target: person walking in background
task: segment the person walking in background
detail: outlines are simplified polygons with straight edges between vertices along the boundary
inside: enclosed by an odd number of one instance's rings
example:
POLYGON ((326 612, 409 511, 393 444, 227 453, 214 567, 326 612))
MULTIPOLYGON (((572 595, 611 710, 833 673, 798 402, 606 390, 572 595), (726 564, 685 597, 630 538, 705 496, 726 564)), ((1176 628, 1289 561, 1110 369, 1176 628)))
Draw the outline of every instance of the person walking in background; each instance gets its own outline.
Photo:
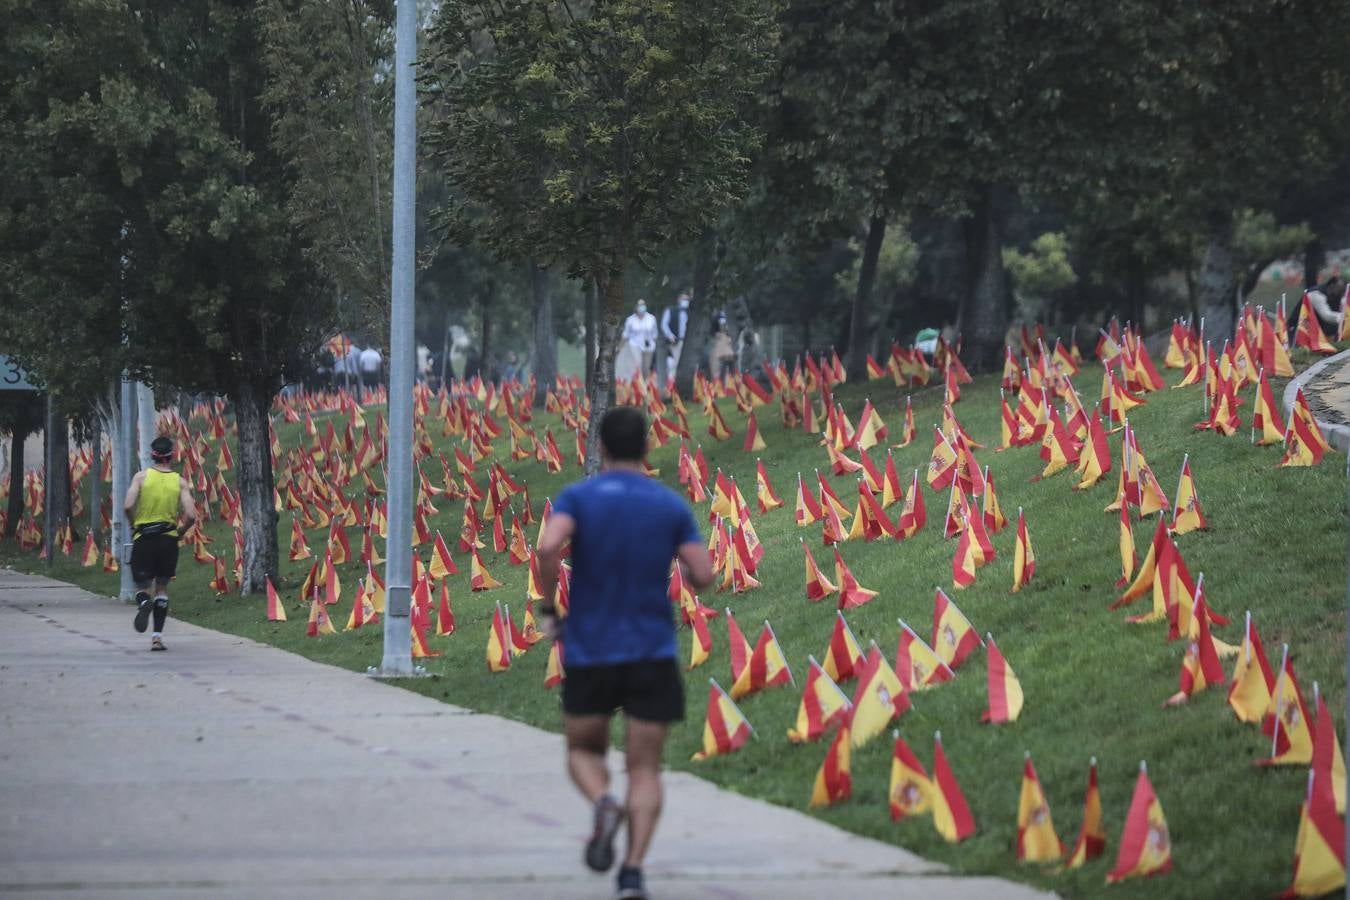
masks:
POLYGON ((628 317, 625 323, 623 335, 638 360, 638 371, 645 376, 651 369, 655 353, 658 328, 656 317, 648 312, 645 300, 639 299, 633 314, 628 317))
POLYGON ((719 379, 734 371, 736 354, 732 339, 728 329, 728 321, 725 313, 719 313, 716 320, 716 327, 712 335, 710 353, 710 372, 713 378, 719 379))
POLYGON ((602 471, 592 478, 569 486, 557 498, 539 546, 542 627, 565 647, 567 671, 563 684, 563 718, 569 776, 592 806, 593 829, 583 861, 595 871, 608 871, 615 859, 613 841, 625 817, 628 822, 628 847, 618 878, 618 898, 646 898, 642 867, 662 806, 660 767, 669 724, 684 718, 683 682, 677 661, 673 608, 665 593, 672 557, 683 567, 685 581, 700 591, 714 580, 708 552, 689 507, 679 495, 645 474, 648 422, 639 410, 627 406, 608 409, 600 423, 602 471), (610 792, 610 775, 605 762, 613 714, 622 708, 626 719, 627 797, 622 807, 610 792), (554 601, 563 549, 570 543, 572 566, 568 614, 561 622, 556 615, 554 601))
POLYGON ((175 575, 179 552, 179 526, 190 527, 196 521, 196 510, 187 481, 171 468, 174 446, 171 437, 159 436, 151 444, 152 466, 134 475, 124 500, 124 510, 133 527, 133 545, 130 563, 135 586, 137 607, 133 624, 137 632, 144 633, 152 614, 154 623, 150 650, 165 651, 162 635, 169 605, 168 586, 175 575))
POLYGON ((363 350, 360 355, 360 372, 363 385, 366 389, 372 389, 382 383, 382 375, 383 357, 379 350, 372 344, 363 350))
POLYGON ((689 292, 683 292, 678 296, 676 307, 667 306, 663 311, 660 324, 661 332, 668 346, 668 374, 673 375, 678 365, 687 331, 690 301, 689 292))

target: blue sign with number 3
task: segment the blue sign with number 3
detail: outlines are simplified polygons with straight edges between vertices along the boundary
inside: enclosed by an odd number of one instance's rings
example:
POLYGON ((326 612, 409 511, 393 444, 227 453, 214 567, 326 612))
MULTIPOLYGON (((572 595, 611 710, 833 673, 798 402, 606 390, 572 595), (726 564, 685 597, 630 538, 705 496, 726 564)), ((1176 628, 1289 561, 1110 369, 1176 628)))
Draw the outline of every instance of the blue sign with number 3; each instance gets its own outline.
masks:
POLYGON ((34 391, 38 390, 27 380, 27 373, 10 357, 0 354, 0 391, 6 390, 15 391, 34 391))

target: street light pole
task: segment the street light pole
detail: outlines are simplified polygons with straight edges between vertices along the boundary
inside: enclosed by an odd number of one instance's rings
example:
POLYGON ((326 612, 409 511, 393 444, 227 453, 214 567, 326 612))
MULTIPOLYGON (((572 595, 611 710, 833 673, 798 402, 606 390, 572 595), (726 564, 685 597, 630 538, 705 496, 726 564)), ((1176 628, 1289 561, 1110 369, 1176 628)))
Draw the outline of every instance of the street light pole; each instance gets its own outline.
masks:
POLYGON ((386 607, 382 664, 376 674, 384 676, 412 676, 410 625, 413 437, 414 301, 416 104, 415 83, 417 27, 416 0, 398 0, 396 25, 393 207, 389 392, 389 424, 387 486, 386 607))

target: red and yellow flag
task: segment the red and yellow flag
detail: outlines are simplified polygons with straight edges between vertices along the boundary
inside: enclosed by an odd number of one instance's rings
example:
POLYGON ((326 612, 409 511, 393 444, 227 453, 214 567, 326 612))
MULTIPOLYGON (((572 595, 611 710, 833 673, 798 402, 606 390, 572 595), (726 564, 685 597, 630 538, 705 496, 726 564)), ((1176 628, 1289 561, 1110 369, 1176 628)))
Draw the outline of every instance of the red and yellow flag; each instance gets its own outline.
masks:
POLYGON ((805 489, 801 475, 799 472, 795 511, 797 526, 807 526, 820 520, 823 515, 821 508, 815 497, 814 493, 805 489))
POLYGON ((904 687, 894 672, 887 664, 878 647, 873 643, 870 648, 853 697, 850 718, 853 745, 858 748, 884 731, 891 721, 904 713, 911 705, 904 687))
POLYGON ((781 647, 767 619, 746 666, 733 684, 731 695, 733 699, 738 700, 769 687, 793 683, 791 672, 781 647))
POLYGON ((1100 856, 1104 851, 1106 843, 1106 836, 1102 821, 1102 806, 1098 782, 1096 757, 1091 757, 1088 784, 1085 800, 1083 818, 1078 839, 1064 866, 1065 869, 1081 867, 1087 862, 1100 856))
POLYGON ((987 675, 988 697, 988 707, 981 717, 981 721, 997 724, 1015 721, 1020 715, 1024 700, 1023 692, 1019 680, 997 647, 991 635, 987 634, 985 644, 988 657, 987 675))
POLYGON ((840 610, 854 608, 866 604, 877 596, 878 592, 864 588, 859 584, 855 577, 844 562, 836 546, 834 550, 835 566, 835 574, 839 587, 839 599, 838 606, 840 610))
POLYGON ((1115 866, 1107 875, 1107 884, 1120 882, 1127 878, 1162 874, 1171 870, 1171 849, 1170 836, 1162 808, 1147 775, 1146 765, 1142 762, 1122 834, 1120 847, 1115 866))
POLYGON ((738 625, 731 610, 725 609, 732 683, 738 681, 749 666, 751 648, 738 625))
POLYGON ((703 735, 702 750, 694 754, 690 759, 697 761, 734 752, 742 746, 754 732, 748 721, 733 700, 720 687, 715 680, 710 678, 710 688, 703 735))
POLYGON ((901 631, 898 642, 895 671, 900 682, 906 691, 923 690, 951 680, 955 674, 935 651, 924 642, 903 620, 899 620, 901 631))
POLYGON ((471 559, 471 591, 479 592, 501 587, 501 583, 491 576, 477 549, 473 548, 471 559))
POLYGON ((316 599, 311 600, 308 623, 306 632, 307 636, 314 637, 322 635, 333 635, 337 633, 332 624, 325 604, 316 599))
POLYGON ((801 544, 805 557, 805 590, 807 599, 814 601, 819 601, 830 595, 838 592, 838 586, 828 580, 819 569, 809 548, 802 540, 801 544))
POLYGON ((941 661, 953 670, 961 665, 981 642, 972 624, 940 587, 935 592, 931 647, 941 661))
POLYGON ((1014 551, 1012 592, 1016 593, 1024 586, 1029 583, 1035 572, 1036 564, 1035 555, 1029 537, 1023 511, 1019 506, 1016 541, 1014 551))
POLYGON ((905 498, 901 513, 896 523, 895 533, 896 541, 911 538, 921 530, 926 522, 926 512, 922 495, 918 488, 918 469, 913 472, 911 488, 905 498))
POLYGON ((829 748, 815 779, 809 805, 815 807, 832 805, 848 799, 851 795, 851 761, 850 728, 847 720, 839 729, 829 748))
POLYGON ((940 732, 935 732, 933 770, 931 795, 934 826, 940 835, 949 842, 954 843, 964 840, 975 833, 975 824, 964 795, 947 761, 941 740, 940 732))
POLYGON ((1282 665, 1271 700, 1262 723, 1263 732, 1272 738, 1272 753, 1270 758, 1262 760, 1263 764, 1274 765, 1305 764, 1311 762, 1313 750, 1309 716, 1285 644, 1282 665))
POLYGON ((756 497, 761 515, 772 509, 783 506, 783 501, 775 492, 767 476, 762 460, 757 460, 756 485, 756 497))
POLYGON ((458 574, 458 569, 454 562, 439 530, 436 530, 428 572, 434 579, 441 580, 453 574, 458 574))
POLYGON ((742 450, 746 452, 758 452, 766 449, 766 445, 762 437, 755 414, 752 410, 748 417, 747 430, 742 450))
POLYGON ((486 651, 487 668, 490 673, 496 673, 504 671, 510 668, 512 658, 510 634, 500 604, 496 604, 490 625, 486 651))
POLYGON ((562 683, 565 677, 563 643, 556 639, 551 644, 546 666, 544 685, 547 690, 562 683))
POLYGON ((857 676, 861 673, 865 662, 865 657, 857 640, 850 629, 841 612, 836 612, 836 618, 824 660, 823 669, 830 678, 838 684, 857 676))
POLYGON ((848 698, 813 657, 809 657, 808 672, 794 727, 786 733, 792 743, 815 741, 836 723, 847 720, 852 707, 848 698))
POLYGON ((911 749, 900 736, 899 732, 895 730, 888 794, 891 821, 898 821, 906 817, 930 811, 932 807, 932 795, 935 788, 926 771, 911 749))
POLYGON ((1270 706, 1275 691, 1275 680, 1258 633, 1252 623, 1250 610, 1246 615, 1244 639, 1236 659, 1227 700, 1239 721, 1247 723, 1259 723, 1270 706))
POLYGON ((266 613, 268 621, 286 621, 286 614, 284 605, 276 591, 269 576, 265 579, 266 591, 266 613))
POLYGON ((1025 756, 1018 808, 1018 829, 1016 847, 1017 859, 1026 862, 1045 862, 1058 859, 1064 855, 1064 847, 1055 830, 1047 799, 1031 759, 1031 755, 1028 750, 1025 756))
POLYGON ((1318 897, 1343 888, 1346 882, 1345 859, 1345 822, 1336 812, 1333 798, 1322 777, 1314 770, 1309 772, 1308 784, 1301 810, 1295 848, 1294 878, 1292 886, 1276 896, 1281 899, 1303 897, 1318 897))

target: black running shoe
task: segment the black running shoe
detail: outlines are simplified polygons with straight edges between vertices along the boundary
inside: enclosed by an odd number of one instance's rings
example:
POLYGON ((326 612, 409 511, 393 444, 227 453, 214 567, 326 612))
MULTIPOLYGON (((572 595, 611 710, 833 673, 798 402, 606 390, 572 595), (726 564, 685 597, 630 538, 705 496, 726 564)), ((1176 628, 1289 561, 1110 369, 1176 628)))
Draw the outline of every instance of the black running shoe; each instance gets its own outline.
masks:
POLYGON ((152 610, 153 602, 151 596, 145 592, 137 592, 136 597, 138 604, 134 619, 134 628, 139 633, 144 633, 147 629, 152 610))
POLYGON ((648 900, 649 896, 645 889, 643 875, 641 869, 627 866, 622 866, 618 874, 616 900, 648 900))
POLYGON ((596 872, 606 872, 612 867, 615 858, 614 847, 614 840, 624 818, 624 811, 611 796, 605 795, 596 801, 594 808, 594 831, 585 848, 584 860, 587 866, 596 872))

